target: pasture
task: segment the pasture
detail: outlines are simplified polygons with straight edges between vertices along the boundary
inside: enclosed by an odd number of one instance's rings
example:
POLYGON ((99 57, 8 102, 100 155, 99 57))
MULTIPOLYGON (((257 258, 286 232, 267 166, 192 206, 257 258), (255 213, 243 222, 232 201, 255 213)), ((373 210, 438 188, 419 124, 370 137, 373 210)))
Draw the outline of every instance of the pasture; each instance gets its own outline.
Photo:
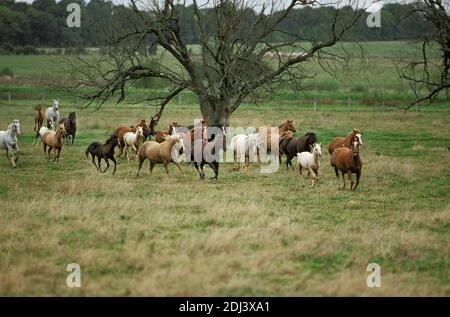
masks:
MULTIPOLYGON (((0 165, 0 295, 137 295, 214 296, 391 295, 450 295, 450 207, 449 203, 450 181, 450 111, 448 102, 404 114, 391 106, 385 110, 355 100, 351 112, 339 102, 319 105, 318 111, 312 111, 309 101, 298 102, 292 93, 262 104, 243 104, 232 117, 231 125, 237 127, 277 126, 287 119, 293 119, 297 136, 313 130, 322 144, 320 180, 313 189, 308 178, 299 176, 295 159, 294 170, 286 170, 284 163, 274 174, 261 174, 258 163, 241 172, 233 171, 233 163, 221 163, 218 182, 207 179, 214 173, 205 166, 207 180, 200 182, 193 166, 182 163, 183 175, 171 164, 169 177, 165 176, 161 165, 156 166, 153 175, 149 177, 147 161, 136 179, 137 163, 119 157, 116 175, 98 173, 83 153, 92 141, 104 142, 119 124, 136 124, 142 117, 148 120, 155 110, 144 104, 115 106, 111 102, 98 111, 76 109, 69 98, 61 98, 60 111, 64 118, 72 111, 77 111, 77 137, 73 146, 63 146, 59 163, 47 162, 41 144, 33 146, 33 108, 40 101, 40 93, 53 94, 38 82, 33 82, 29 71, 16 69, 7 60, 13 58, 20 63, 21 57, 0 57, 0 66, 8 65, 17 73, 23 72, 23 82, 2 83, 2 92, 12 90, 19 96, 9 103, 4 98, 0 102, 0 128, 5 129, 12 119, 20 119, 22 132, 20 137, 21 155, 14 170, 2 152, 0 165), (361 149, 363 169, 359 188, 354 192, 340 190, 325 147, 335 136, 344 136, 353 128, 361 128, 364 145, 361 149), (81 264, 82 288, 68 288, 66 266, 70 263, 81 264), (378 263, 381 267, 381 288, 367 288, 368 263, 378 263)), ((174 121, 188 125, 201 116, 195 100, 186 96, 181 108, 174 102, 168 105, 157 130, 166 129, 169 122, 174 121)), ((373 80, 381 85, 357 90, 350 79, 344 88, 328 93, 326 88, 313 92, 322 98, 334 99, 352 92, 363 98, 371 98, 376 88, 383 88, 382 72, 373 80)), ((389 96, 394 99, 408 98, 394 87, 389 96)), ((378 56, 369 62, 375 65, 379 62, 378 56)))

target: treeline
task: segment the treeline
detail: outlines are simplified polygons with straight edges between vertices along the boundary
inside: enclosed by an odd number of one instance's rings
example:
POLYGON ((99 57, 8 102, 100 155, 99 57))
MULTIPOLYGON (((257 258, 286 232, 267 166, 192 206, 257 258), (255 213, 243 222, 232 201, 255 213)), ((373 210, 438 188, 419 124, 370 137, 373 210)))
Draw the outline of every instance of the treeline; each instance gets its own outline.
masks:
MULTIPOLYGON (((130 9, 121 5, 113 5, 109 0, 92 0, 87 3, 83 0, 62 0, 58 3, 54 0, 36 0, 31 4, 9 0, 0 0, 0 53, 33 54, 38 52, 35 48, 46 47, 57 47, 71 48, 69 52, 82 52, 84 47, 99 47, 103 45, 104 35, 116 25, 124 25, 130 15, 130 9), (81 8, 81 28, 69 28, 66 24, 66 20, 69 13, 66 9, 69 3, 77 2, 81 8)), ((369 28, 366 24, 367 12, 347 35, 345 40, 374 41, 410 40, 430 31, 429 27, 419 15, 408 15, 411 10, 410 5, 394 4, 386 4, 382 10, 381 18, 382 28, 369 28)), ((290 34, 296 34, 301 33, 304 39, 325 40, 330 33, 330 24, 336 12, 334 7, 308 8, 296 9, 281 25, 281 32, 276 32, 269 40, 275 42, 289 41, 290 34)), ((198 32, 193 15, 192 7, 180 8, 182 12, 183 36, 185 41, 190 44, 197 44, 199 39, 198 32)), ((250 8, 244 18, 250 23, 257 16, 250 8)), ((353 9, 349 7, 341 9, 344 14, 351 14, 353 9)), ((214 21, 210 19, 211 27, 205 29, 213 29, 214 21)))

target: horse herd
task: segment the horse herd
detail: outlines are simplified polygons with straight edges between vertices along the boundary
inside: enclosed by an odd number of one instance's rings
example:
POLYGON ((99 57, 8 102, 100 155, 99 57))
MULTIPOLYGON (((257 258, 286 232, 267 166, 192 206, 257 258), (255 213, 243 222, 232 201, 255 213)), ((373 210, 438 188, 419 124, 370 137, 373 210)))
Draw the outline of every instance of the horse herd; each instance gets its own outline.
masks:
MULTIPOLYGON (((207 164, 214 172, 213 179, 217 180, 219 172, 220 150, 226 151, 228 129, 221 126, 209 127, 205 121, 189 126, 182 126, 175 122, 170 123, 167 130, 155 131, 157 120, 152 117, 150 121, 142 120, 135 126, 122 125, 116 128, 105 143, 92 142, 85 151, 86 159, 90 154, 92 163, 99 172, 105 173, 110 166, 110 160, 114 165, 113 175, 116 171, 117 165, 114 149, 119 148, 118 158, 124 153, 128 162, 134 160, 138 162, 137 177, 146 159, 150 162, 150 175, 157 164, 162 164, 168 176, 168 163, 173 163, 183 173, 180 163, 183 157, 194 165, 201 180, 205 178, 203 167, 207 164), (105 170, 101 168, 102 159, 106 164, 105 170), (147 138, 153 139, 146 142, 147 138)), ((292 167, 292 159, 297 158, 299 174, 306 170, 314 187, 319 180, 319 172, 322 153, 321 145, 313 132, 308 132, 299 137, 293 137, 296 131, 292 120, 288 120, 276 128, 261 126, 251 133, 234 135, 229 144, 236 170, 240 170, 248 166, 250 162, 261 162, 263 155, 278 155, 279 164, 286 157, 286 168, 292 167)), ((46 158, 50 160, 51 150, 55 151, 53 161, 58 162, 65 139, 67 145, 74 143, 77 128, 75 112, 71 112, 67 118, 60 119, 59 108, 59 101, 54 100, 53 105, 44 111, 40 105, 35 108, 35 124, 34 129, 36 133, 33 144, 40 138, 46 158)), ((327 147, 330 157, 330 163, 339 181, 339 171, 343 179, 343 189, 345 189, 345 177, 347 173, 350 183, 350 190, 355 190, 358 186, 362 168, 360 149, 362 142, 360 129, 354 129, 345 137, 336 137, 327 147), (356 184, 352 177, 352 173, 356 173, 356 184)), ((14 120, 5 131, 0 131, 0 148, 6 149, 7 156, 15 168, 19 150, 17 138, 20 134, 20 120, 14 120)))

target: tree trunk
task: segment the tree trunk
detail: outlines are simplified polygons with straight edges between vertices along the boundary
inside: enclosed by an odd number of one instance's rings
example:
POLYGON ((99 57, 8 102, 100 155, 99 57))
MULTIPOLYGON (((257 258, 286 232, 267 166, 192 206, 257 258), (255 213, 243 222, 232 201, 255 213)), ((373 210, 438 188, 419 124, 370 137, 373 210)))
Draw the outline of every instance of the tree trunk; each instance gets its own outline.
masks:
POLYGON ((218 100, 211 100, 211 98, 200 98, 200 107, 203 118, 208 122, 208 126, 219 126, 228 127, 231 115, 230 106, 230 102, 226 101, 218 100))

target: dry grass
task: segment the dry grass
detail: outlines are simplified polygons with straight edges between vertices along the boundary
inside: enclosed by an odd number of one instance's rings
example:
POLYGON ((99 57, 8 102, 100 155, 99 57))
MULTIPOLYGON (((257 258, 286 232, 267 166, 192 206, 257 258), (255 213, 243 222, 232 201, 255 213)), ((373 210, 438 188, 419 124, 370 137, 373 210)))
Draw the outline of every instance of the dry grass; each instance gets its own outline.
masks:
MULTIPOLYGON (((104 141, 115 125, 136 123, 141 117, 150 117, 144 107, 108 107, 97 113, 78 112, 79 134, 74 147, 64 147, 59 165, 45 161, 40 148, 31 146, 32 113, 29 108, 0 105, 0 126, 4 127, 11 118, 20 118, 25 135, 20 138, 23 152, 16 170, 10 168, 6 159, 0 160, 0 295, 369 295, 450 295, 448 241, 450 225, 449 190, 450 162, 448 149, 450 140, 448 111, 411 113, 314 112, 271 109, 241 109, 233 118, 233 126, 277 125, 287 118, 293 119, 299 133, 314 130, 324 146, 335 135, 341 135, 354 127, 362 128, 364 145, 363 154, 364 168, 360 186, 355 193, 340 191, 326 155, 322 158, 321 180, 315 190, 294 171, 287 171, 283 165, 276 174, 260 175, 257 165, 244 172, 232 172, 232 164, 222 164, 218 183, 207 180, 199 183, 193 166, 183 165, 186 175, 180 175, 173 165, 167 179, 159 165, 151 178, 146 167, 139 179, 135 179, 136 165, 121 159, 116 175, 97 173, 82 152, 94 140, 104 141), (82 288, 73 290, 66 286, 66 265, 73 262, 80 263, 82 271, 82 288), (380 263, 382 271, 382 287, 374 290, 366 286, 366 265, 371 262, 380 263)), ((159 129, 172 120, 189 125, 199 112, 188 105, 183 112, 169 106, 159 129)), ((69 111, 63 101, 61 108, 64 115, 69 111)))

